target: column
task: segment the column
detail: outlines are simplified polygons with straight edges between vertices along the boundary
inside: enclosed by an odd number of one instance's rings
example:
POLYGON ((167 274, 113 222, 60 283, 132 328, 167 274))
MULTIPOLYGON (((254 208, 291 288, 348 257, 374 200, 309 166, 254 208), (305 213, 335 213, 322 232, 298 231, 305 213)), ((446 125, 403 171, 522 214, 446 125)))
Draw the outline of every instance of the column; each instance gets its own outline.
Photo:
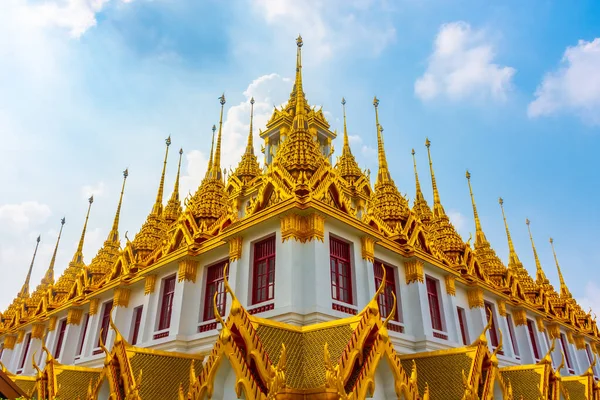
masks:
MULTIPOLYGON (((431 318, 429 310, 428 300, 424 277, 423 262, 418 259, 412 259, 404 262, 405 274, 407 287, 406 294, 406 303, 412 305, 407 310, 404 321, 407 333, 414 335, 416 342, 425 341, 428 337, 432 337, 433 333, 431 318)), ((426 348, 426 344, 420 344, 416 350, 420 351, 426 348)))
MULTIPOLYGON (((127 287, 117 287, 114 292, 112 314, 113 322, 125 340, 128 342, 131 336, 130 332, 132 325, 132 309, 129 308, 131 292, 131 288, 127 287)), ((106 347, 110 350, 114 344, 116 334, 112 328, 109 328, 107 339, 106 347)))
POLYGON ((445 288, 446 296, 441 296, 447 301, 442 301, 445 307, 446 323, 448 339, 462 345, 462 334, 460 330, 460 326, 458 323, 458 315, 455 294, 456 296, 455 279, 454 275, 445 275, 445 288))
MULTIPOLYGON (((73 308, 68 310, 67 319, 67 324, 63 341, 64 345, 61 352, 60 361, 63 364, 71 364, 73 363, 79 349, 81 335, 82 335, 83 324, 81 323, 83 319, 83 310, 73 308)), ((89 325, 88 330, 89 332, 89 325)))
MULTIPOLYGON (((481 334, 488 323, 483 294, 483 290, 479 288, 472 288, 467 290, 467 296, 469 308, 468 315, 469 313, 472 325, 471 334, 470 336, 472 341, 476 340, 481 334)), ((486 336, 489 344, 490 337, 488 332, 486 336)))
POLYGON ((12 359, 14 358, 16 342, 16 335, 6 335, 4 341, 4 348, 1 359, 2 363, 12 372, 16 371, 12 367, 12 359))
POLYGON ((160 297, 156 287, 157 275, 148 275, 145 277, 144 288, 144 298, 141 322, 140 325, 140 330, 138 334, 138 342, 141 346, 142 343, 147 343, 152 340, 157 312, 158 302, 160 297))
MULTIPOLYGON (((198 322, 198 306, 200 303, 200 292, 197 288, 196 281, 198 276, 199 260, 189 258, 179 261, 178 273, 173 304, 171 319, 170 335, 172 335, 179 340, 183 340, 190 335, 196 333, 198 322), (185 305, 195 305, 192 307, 185 305)), ((231 275, 231 267, 228 275, 231 275)))

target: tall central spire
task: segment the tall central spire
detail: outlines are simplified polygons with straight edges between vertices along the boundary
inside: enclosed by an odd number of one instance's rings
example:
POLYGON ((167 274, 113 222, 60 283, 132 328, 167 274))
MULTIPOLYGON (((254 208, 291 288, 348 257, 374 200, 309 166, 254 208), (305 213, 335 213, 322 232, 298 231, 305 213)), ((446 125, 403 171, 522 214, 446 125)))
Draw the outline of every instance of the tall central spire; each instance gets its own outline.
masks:
POLYGON ((49 285, 54 283, 54 269, 57 253, 57 252, 61 237, 63 228, 66 221, 64 217, 61 220, 61 225, 56 243, 55 247, 49 266, 45 275, 42 280, 42 284, 49 285))
POLYGON ((164 184, 168 155, 169 147, 171 143, 170 135, 165 141, 166 145, 166 149, 161 177, 155 203, 153 207, 152 212, 154 215, 158 216, 162 215, 163 207, 163 200, 164 184))
POLYGON ((345 107, 346 101, 343 97, 341 103, 342 105, 343 115, 344 135, 342 153, 336 165, 336 168, 341 176, 347 181, 352 184, 363 175, 350 149, 346 120, 346 111, 345 107))
POLYGON ((469 190, 471 199, 474 216, 476 231, 476 243, 484 243, 488 241, 482 229, 474 197, 470 180, 471 176, 470 172, 467 169, 466 176, 468 183, 469 190))
POLYGON ((180 215, 182 210, 179 193, 180 172, 183 150, 184 149, 180 148, 179 153, 179 159, 177 173, 175 181, 174 188, 173 192, 165 208, 163 213, 165 220, 170 226, 178 219, 180 215))
POLYGON ((376 184, 379 183, 393 182, 389 171, 384 147, 383 136, 382 137, 383 128, 379 122, 378 116, 378 112, 379 100, 374 96, 373 105, 375 110, 376 124, 377 135, 378 151, 378 173, 377 175, 376 184))
POLYGON ((443 214, 445 215, 445 211, 441 203, 436 181, 432 164, 432 160, 430 152, 430 147, 431 143, 427 137, 425 144, 427 148, 429 162, 433 193, 434 199, 434 203, 433 212, 435 217, 438 217, 443 214))
POLYGON ((560 284, 561 297, 569 298, 573 297, 572 296, 567 286, 563 277, 559 263, 556 254, 554 246, 554 242, 552 238, 550 238, 549 241, 551 245, 558 273, 560 284))
POLYGON ((507 222, 503 206, 503 199, 500 197, 498 201, 500 205, 504 222, 508 242, 509 250, 509 265, 508 263, 509 268, 516 268, 521 267, 522 269, 522 264, 519 259, 516 253, 507 222))
POLYGON ((413 207, 417 215, 423 224, 428 227, 432 219, 433 215, 431 209, 427 203, 422 192, 417 170, 416 158, 414 149, 412 149, 411 154, 412 154, 414 170, 415 177, 416 191, 413 207))
POLYGON ((219 101, 221 105, 219 125, 217 140, 211 171, 211 178, 221 180, 222 175, 221 166, 221 146, 222 136, 223 116, 224 106, 226 102, 224 92, 220 98, 219 96, 219 101))
POLYGON ((526 218, 526 223, 532 247, 535 262, 536 266, 536 282, 539 284, 544 284, 548 283, 548 279, 546 277, 541 265, 536 249, 532 235, 530 227, 530 220, 526 218))
POLYGON ((41 236, 38 236, 36 240, 36 245, 30 266, 28 272, 26 279, 19 294, 20 299, 21 298, 27 298, 29 295, 29 289, 31 274, 38 248, 41 238, 41 236))
POLYGON ((92 195, 88 200, 89 203, 84 225, 78 246, 78 247, 73 257, 71 262, 74 264, 81 265, 83 264, 83 248, 87 226, 88 221, 91 208, 94 200, 92 195))
POLYGON ((207 171, 205 176, 206 178, 210 177, 210 176, 212 172, 213 161, 214 147, 214 141, 215 137, 216 127, 214 124, 212 127, 212 138, 210 154, 207 171))
POLYGON ((119 242, 119 235, 118 231, 120 216, 125 186, 128 175, 128 169, 123 171, 123 178, 122 189, 120 193, 120 197, 114 219, 111 231, 109 234, 107 241, 115 242, 119 242))

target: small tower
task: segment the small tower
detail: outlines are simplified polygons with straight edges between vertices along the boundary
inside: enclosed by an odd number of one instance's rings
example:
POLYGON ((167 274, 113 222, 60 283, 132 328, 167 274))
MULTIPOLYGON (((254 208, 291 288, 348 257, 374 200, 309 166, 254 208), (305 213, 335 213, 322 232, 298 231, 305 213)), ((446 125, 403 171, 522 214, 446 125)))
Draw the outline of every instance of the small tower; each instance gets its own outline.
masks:
POLYGON ((233 174, 236 177, 245 185, 261 174, 260 167, 256 155, 254 154, 253 139, 253 123, 254 107, 255 101, 252 97, 250 101, 251 106, 250 125, 246 148, 241 160, 233 174))
POLYGON ((172 226, 179 217, 181 215, 182 209, 179 192, 180 172, 183 151, 181 148, 179 151, 179 157, 178 168, 173 191, 171 196, 163 212, 163 216, 168 226, 172 226))
POLYGON ((413 210, 417 216, 421 221, 424 225, 425 229, 428 230, 430 226, 431 221, 433 217, 432 211, 424 197, 422 192, 417 170, 416 158, 414 149, 412 149, 411 154, 412 154, 414 169, 416 189, 416 193, 413 205, 413 210))

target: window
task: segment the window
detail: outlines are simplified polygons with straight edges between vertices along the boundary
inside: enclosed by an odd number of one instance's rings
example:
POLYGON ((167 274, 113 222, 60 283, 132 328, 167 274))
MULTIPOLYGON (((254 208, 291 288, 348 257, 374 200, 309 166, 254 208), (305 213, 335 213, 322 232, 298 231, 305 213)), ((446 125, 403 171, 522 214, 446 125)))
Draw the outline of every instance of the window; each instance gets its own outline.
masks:
POLYGON ((350 245, 347 243, 335 238, 330 237, 330 263, 331 283, 332 299, 351 304, 352 304, 352 284, 350 262, 350 245))
POLYGON ((0 346, 0 359, 1 359, 3 354, 4 348, 4 344, 3 344, 1 345, 0 346))
POLYGON ((519 351, 518 344, 516 340, 516 337, 514 329, 514 325, 513 323, 511 314, 507 314, 506 319, 507 317, 507 321, 510 338, 514 353, 516 357, 519 357, 519 351))
POLYGON ((384 264, 377 260, 373 265, 375 278, 375 288, 378 289, 381 284, 383 277, 383 269, 380 267, 383 265, 386 272, 386 279, 384 292, 379 296, 378 301, 380 315, 385 318, 389 315, 393 308, 394 298, 392 292, 396 296, 397 302, 395 313, 391 318, 391 320, 400 321, 399 314, 400 304, 398 292, 396 290, 395 268, 384 264))
POLYGON ((215 293, 218 293, 216 300, 216 304, 220 315, 222 316, 225 314, 226 304, 226 294, 224 284, 224 267, 227 261, 223 261, 208 268, 207 273, 207 280, 204 303, 204 311, 203 320, 208 321, 215 318, 214 309, 214 301, 215 293))
POLYGON ((254 244, 253 280, 252 304, 256 304, 274 299, 274 288, 275 282, 274 278, 275 270, 275 235, 254 244))
POLYGON ((57 360, 60 356, 63 342, 66 329, 66 319, 64 319, 59 322, 58 336, 55 348, 55 356, 54 356, 57 360))
POLYGON ((23 350, 20 363, 18 368, 19 370, 23 369, 27 357, 27 353, 28 353, 31 341, 31 333, 27 333, 24 342, 23 350))
POLYGON ((466 318, 465 310, 461 307, 457 307, 458 319, 461 332, 462 341, 464 345, 468 345, 469 343, 466 318))
POLYGON ((160 313, 158 330, 164 330, 170 327, 172 308, 173 301, 175 288, 175 276, 171 276, 163 280, 163 287, 162 300, 160 309, 160 313))
POLYGON ((140 325, 142 316, 143 306, 139 306, 133 309, 133 325, 131 343, 133 345, 137 344, 139 332, 140 325))
POLYGON ((100 333, 97 346, 99 347, 101 342, 104 345, 106 345, 106 342, 110 324, 110 314, 112 310, 113 304, 112 300, 104 304, 101 318, 100 333))
POLYGON ((489 321, 491 317, 491 319, 490 338, 491 344, 493 349, 497 348, 499 343, 498 337, 498 333, 496 325, 496 320, 493 314, 494 310, 494 305, 489 302, 484 302, 486 314, 486 319, 489 321))
POLYGON ((89 313, 86 313, 84 317, 83 330, 80 339, 76 356, 80 356, 82 352, 86 334, 89 322, 89 313))
POLYGON ((564 333, 560 333, 560 339, 562 350, 564 354, 567 367, 570 373, 573 374, 574 372, 570 358, 570 355, 568 350, 567 343, 564 333))
POLYGON ((435 330, 441 331, 443 330, 441 314, 440 306, 440 302, 438 292, 438 282, 436 279, 426 276, 426 284, 432 327, 435 330))
POLYGON ((591 349, 589 344, 587 342, 585 348, 586 348, 586 352, 588 359, 589 363, 591 364, 593 361, 593 357, 591 349))
POLYGON ((539 354, 539 350, 536 336, 535 331, 534 323, 531 320, 527 319, 527 325, 528 331, 530 338, 533 351, 533 353, 535 361, 539 361, 540 358, 539 354))

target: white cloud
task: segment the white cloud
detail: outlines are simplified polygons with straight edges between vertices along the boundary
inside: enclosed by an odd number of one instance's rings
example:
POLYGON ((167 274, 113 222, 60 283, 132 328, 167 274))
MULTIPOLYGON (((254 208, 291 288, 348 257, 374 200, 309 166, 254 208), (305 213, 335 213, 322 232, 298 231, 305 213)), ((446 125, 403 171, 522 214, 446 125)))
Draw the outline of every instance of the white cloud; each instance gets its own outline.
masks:
POLYGON ((571 112, 578 115, 587 122, 594 124, 600 124, 600 38, 596 38, 591 42, 580 40, 577 45, 566 49, 558 70, 547 73, 535 93, 536 99, 528 105, 528 113, 529 117, 535 117, 553 114, 560 112, 571 112))
POLYGON ((52 213, 50 208, 47 204, 42 204, 36 201, 28 201, 18 204, 10 204, 0 205, 0 222, 21 231, 28 229, 31 227, 45 223, 48 218, 52 213))
POLYGON ((585 287, 585 292, 584 297, 576 299, 581 306, 583 310, 587 312, 591 308, 594 313, 600 314, 600 286, 594 282, 588 281, 585 287))
POLYGON ((87 199, 91 196, 98 197, 102 196, 106 194, 105 192, 106 188, 104 182, 100 182, 94 185, 84 185, 81 189, 81 193, 83 198, 87 199))
POLYGON ((391 43, 395 40, 396 30, 390 23, 386 23, 386 14, 383 6, 374 1, 359 1, 349 2, 341 0, 309 0, 301 2, 293 0, 251 0, 251 4, 256 14, 262 17, 267 24, 277 28, 279 38, 288 38, 301 33, 304 39, 311 44, 311 50, 316 56, 313 60, 321 60, 328 59, 338 52, 354 48, 358 48, 370 50, 372 55, 378 55, 391 43), (381 11, 376 23, 372 15, 381 11))
POLYGON ((425 101, 440 97, 446 97, 452 100, 458 100, 471 97, 482 98, 505 99, 507 93, 511 87, 511 81, 515 71, 513 67, 501 66, 494 63, 495 54, 493 46, 482 30, 473 30, 466 22, 454 22, 442 25, 435 41, 434 50, 430 57, 427 69, 423 75, 416 80, 414 89, 417 96, 425 101))
POLYGON ((464 238, 466 233, 468 233, 466 227, 467 229, 467 219, 461 212, 454 210, 450 210, 447 214, 451 222, 455 228, 458 233, 464 238))

